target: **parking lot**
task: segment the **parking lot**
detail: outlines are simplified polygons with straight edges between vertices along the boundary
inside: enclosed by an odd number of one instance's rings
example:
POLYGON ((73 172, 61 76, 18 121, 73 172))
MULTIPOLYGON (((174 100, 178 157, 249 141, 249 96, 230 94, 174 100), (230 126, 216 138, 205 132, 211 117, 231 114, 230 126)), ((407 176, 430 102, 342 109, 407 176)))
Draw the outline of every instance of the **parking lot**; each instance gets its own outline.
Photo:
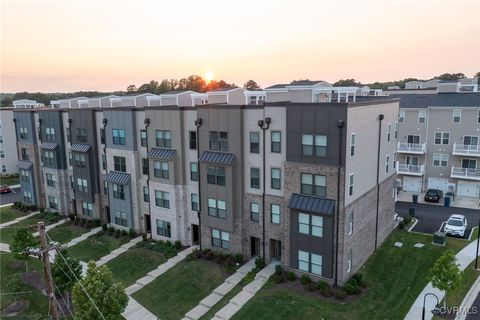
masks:
POLYGON ((415 204, 407 202, 396 202, 396 211, 400 216, 404 217, 409 215, 409 208, 415 208, 415 216, 419 221, 411 231, 433 234, 441 229, 443 232, 443 223, 453 214, 460 214, 465 216, 467 220, 468 226, 465 237, 468 238, 473 227, 478 226, 480 215, 480 210, 476 209, 468 209, 425 204, 415 204))
POLYGON ((2 205, 12 203, 16 201, 21 201, 22 199, 22 195, 20 191, 20 188, 16 188, 11 190, 13 191, 9 193, 0 194, 0 205, 2 205))

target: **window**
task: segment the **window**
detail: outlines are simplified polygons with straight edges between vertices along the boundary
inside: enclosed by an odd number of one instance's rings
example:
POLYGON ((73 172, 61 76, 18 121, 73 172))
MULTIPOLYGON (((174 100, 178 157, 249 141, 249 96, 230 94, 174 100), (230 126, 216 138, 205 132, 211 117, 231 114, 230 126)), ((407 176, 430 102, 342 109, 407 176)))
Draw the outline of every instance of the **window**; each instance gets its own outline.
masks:
POLYGON ((148 175, 149 173, 149 162, 148 158, 142 158, 142 174, 144 175, 148 175))
POLYGON ((356 134, 354 133, 352 133, 350 139, 350 157, 354 157, 355 153, 356 138, 356 134))
POLYGON ((196 150, 197 148, 197 140, 196 131, 189 131, 189 144, 190 150, 196 150))
POLYGON ((20 127, 19 132, 20 130, 20 138, 23 139, 27 139, 28 135, 28 128, 26 127, 20 127))
POLYGON ((220 186, 225 186, 225 168, 223 167, 219 167, 207 166, 207 183, 211 184, 222 185, 220 186))
POLYGON ((300 271, 309 272, 309 263, 310 265, 309 253, 304 251, 299 250, 298 253, 298 267, 300 271))
POLYGON ((190 175, 191 181, 198 181, 198 164, 196 163, 190 163, 190 175))
POLYGON ((171 227, 170 222, 165 221, 157 219, 156 218, 157 235, 170 238, 171 236, 171 227))
POLYGON ((386 156, 385 165, 385 173, 388 173, 389 171, 389 159, 390 159, 389 155, 386 156))
POLYGON ((148 186, 143 186, 143 198, 144 202, 149 202, 149 190, 148 186))
POLYGON ((2 173, 6 173, 7 171, 7 166, 2 164, 1 170, 2 168, 2 173))
POLYGON ((116 199, 124 200, 125 198, 125 190, 123 185, 115 184, 113 184, 113 197, 116 199))
POLYGON ((54 163, 54 152, 52 151, 44 151, 44 160, 43 158, 44 164, 53 165, 54 163))
POLYGON ((32 193, 27 191, 24 191, 23 197, 24 201, 24 202, 31 203, 32 203, 32 193))
POLYGON ((121 211, 115 210, 114 212, 114 216, 115 224, 126 227, 128 226, 127 219, 127 215, 126 213, 121 211))
POLYGON ((106 170, 107 168, 106 155, 104 154, 102 154, 102 166, 103 170, 106 170))
POLYGON ((354 186, 354 174, 350 174, 349 177, 349 196, 352 196, 353 194, 354 188, 353 190, 354 186))
POLYGON ((303 213, 299 213, 298 216, 298 227, 299 233, 307 235, 310 235, 319 237, 323 237, 323 217, 319 216, 311 215, 303 213))
POLYGON ((388 123, 387 136, 387 142, 390 142, 391 134, 391 123, 388 123))
POLYGON ((3 137, 4 136, 0 135, 0 143, 3 143, 4 142, 3 137))
POLYGON ((29 161, 29 155, 26 148, 21 148, 21 159, 25 161, 29 161))
POLYGON ((313 254, 312 252, 311 257, 311 273, 319 275, 323 274, 322 273, 322 257, 321 255, 313 254))
POLYGON ((299 250, 298 253, 298 269, 301 271, 308 272, 319 275, 322 275, 322 256, 304 251, 299 250))
POLYGON ((460 123, 461 121, 461 109, 454 109, 453 112, 453 123, 460 123))
POLYGON ((394 137, 396 140, 398 137, 398 122, 395 122, 395 126, 394 137))
POLYGON ((315 138, 315 156, 320 157, 326 157, 327 153, 327 136, 323 135, 316 135, 315 138))
POLYGON ((198 194, 191 193, 191 210, 194 211, 199 211, 199 198, 198 194))
POLYGON ((77 128, 77 141, 80 142, 87 142, 87 129, 85 128, 77 128))
POLYGON ((281 132, 279 131, 272 131, 271 134, 271 152, 274 153, 281 153, 281 132))
POLYGON ((55 175, 48 173, 46 173, 47 186, 54 187, 56 186, 56 179, 55 175))
POLYGON ((278 168, 271 168, 271 188, 274 189, 281 189, 281 170, 278 168))
POLYGON ((399 111, 398 122, 402 123, 405 122, 405 111, 403 110, 401 110, 399 111))
POLYGON ((225 201, 208 198, 208 214, 211 216, 217 217, 219 218, 226 219, 226 203, 225 201))
POLYGON ((347 255, 347 272, 350 272, 352 268, 352 260, 353 252, 351 248, 350 248, 347 255))
POLYGON ((86 166, 86 155, 82 153, 74 153, 75 165, 77 167, 81 168, 85 168, 86 166))
POLYGON ((352 210, 348 213, 347 220, 348 235, 351 235, 353 232, 353 219, 354 211, 352 210))
POLYGON ((169 193, 170 192, 158 191, 160 190, 155 190, 155 200, 156 206, 168 209, 170 208, 169 193))
POLYGON ((300 213, 298 214, 299 228, 299 233, 309 235, 310 233, 310 217, 308 214, 300 213))
POLYGON ((105 129, 101 128, 100 131, 100 139, 101 144, 105 144, 106 140, 105 135, 105 129))
POLYGON ((67 142, 71 143, 71 134, 70 129, 67 129, 66 132, 66 136, 67 142))
POLYGON ((156 146, 159 147, 167 148, 171 148, 172 144, 171 139, 171 132, 168 130, 156 130, 155 132, 156 142, 156 146))
POLYGON ((114 156, 114 169, 115 171, 126 172, 126 161, 125 157, 122 157, 114 156))
POLYGON ((91 216, 92 214, 92 203, 88 202, 82 201, 82 214, 84 215, 91 216))
POLYGON ((219 131, 221 132, 215 131, 210 131, 209 134, 209 146, 210 150, 228 151, 228 134, 227 132, 219 131))
POLYGON ((88 191, 88 184, 86 179, 78 178, 77 179, 77 186, 79 191, 82 192, 87 193, 88 191))
POLYGON ((114 129, 112 130, 113 140, 113 144, 118 145, 125 145, 125 130, 123 129, 114 129))
POLYGON ((229 250, 229 233, 215 229, 211 229, 212 246, 229 250))
POLYGON ((306 134, 302 135, 302 154, 306 156, 309 156, 313 155, 313 146, 314 142, 313 135, 311 134, 306 134))
POLYGON ((28 182, 30 181, 30 172, 26 170, 20 170, 21 181, 28 182))
POLYGON ((250 217, 251 221, 256 222, 260 221, 259 220, 259 204, 254 202, 251 202, 250 205, 250 217))
POLYGON ((280 206, 276 204, 271 204, 271 223, 276 224, 280 224, 280 206))
POLYGON ((70 151, 68 151, 68 161, 70 166, 72 166, 73 160, 72 152, 70 151))
POLYGON ((323 237, 323 217, 319 216, 311 215, 311 219, 312 229, 311 234, 312 232, 312 236, 323 237))
POLYGON ((104 189, 104 194, 107 195, 108 193, 108 181, 105 181, 104 179, 104 187, 103 185, 104 189))
POLYGON ((48 141, 54 141, 55 139, 55 129, 53 128, 47 128, 49 127, 45 128, 45 139, 48 141))
POLYGON ((140 133, 140 138, 141 146, 143 147, 147 147, 147 134, 146 130, 141 130, 140 133))
POLYGON ((58 199, 55 197, 48 196, 49 209, 50 208, 56 210, 58 210, 58 199))
POLYGON ((259 133, 257 132, 250 132, 250 153, 259 153, 259 133))
POLYGON ((435 132, 434 144, 439 144, 448 145, 449 143, 449 133, 447 132, 435 132))
POLYGON ((301 194, 314 195, 320 197, 326 197, 326 176, 322 175, 305 174, 301 174, 301 194))
POLYGON ((154 161, 154 176, 160 178, 165 179, 169 179, 169 166, 168 162, 162 161, 154 161))
POLYGON ((0 150, 0 158, 5 158, 5 150, 1 149, 0 150))
POLYGON ((435 153, 434 155, 433 153, 433 166, 440 167, 447 167, 448 165, 448 154, 439 154, 435 153))
POLYGON ((427 111, 425 110, 420 110, 419 112, 418 119, 418 123, 425 123, 426 121, 426 117, 427 111))
POLYGON ((480 123, 480 110, 478 110, 477 123, 480 123))
POLYGON ((260 169, 258 168, 250 168, 250 187, 254 189, 259 189, 260 187, 260 169))

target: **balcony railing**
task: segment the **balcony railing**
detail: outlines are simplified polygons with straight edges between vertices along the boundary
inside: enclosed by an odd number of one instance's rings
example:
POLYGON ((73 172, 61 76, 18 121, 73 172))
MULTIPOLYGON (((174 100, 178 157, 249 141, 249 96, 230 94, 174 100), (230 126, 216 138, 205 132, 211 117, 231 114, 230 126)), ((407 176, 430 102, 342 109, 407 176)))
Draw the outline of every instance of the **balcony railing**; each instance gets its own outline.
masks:
POLYGON ((453 155, 470 156, 476 156, 480 157, 480 145, 467 145, 459 144, 455 143, 454 146, 453 151, 453 155))
POLYGON ((402 153, 403 153, 424 154, 426 151, 426 147, 425 143, 421 144, 409 143, 401 143, 399 142, 397 146, 397 152, 402 153))
POLYGON ((424 165, 415 165, 401 164, 397 162, 396 168, 397 172, 397 174, 411 175, 418 176, 422 176, 424 173, 424 165))
POLYGON ((456 167, 452 167, 451 172, 451 177, 454 178, 458 178, 474 180, 479 180, 480 182, 480 169, 475 169, 456 167))

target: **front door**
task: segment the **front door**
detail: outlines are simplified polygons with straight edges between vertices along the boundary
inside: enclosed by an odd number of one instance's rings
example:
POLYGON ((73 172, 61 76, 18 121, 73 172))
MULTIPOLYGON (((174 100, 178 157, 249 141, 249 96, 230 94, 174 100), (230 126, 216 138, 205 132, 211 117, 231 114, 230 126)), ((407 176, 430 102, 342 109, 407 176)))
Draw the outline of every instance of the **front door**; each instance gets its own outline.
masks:
POLYGON ((199 226, 194 224, 192 224, 192 241, 194 244, 198 244, 199 242, 199 226))
POLYGON ((419 144, 420 142, 420 136, 418 135, 408 135, 407 138, 407 143, 410 144, 419 144))
POLYGON ((281 241, 271 239, 270 241, 271 259, 281 261, 281 241))
POLYGON ((418 165, 418 157, 416 156, 407 156, 406 159, 406 164, 409 165, 418 165))
POLYGON ((260 255, 260 239, 255 237, 250 237, 251 249, 251 257, 255 257, 260 255))
POLYGON ((146 233, 151 233, 151 220, 150 215, 145 214, 144 216, 145 222, 146 233))
POLYGON ((107 222, 110 223, 111 223, 110 210, 109 206, 105 206, 105 210, 107 218, 107 222))
POLYGON ((476 160, 470 159, 462 159, 462 168, 471 169, 476 169, 476 160))

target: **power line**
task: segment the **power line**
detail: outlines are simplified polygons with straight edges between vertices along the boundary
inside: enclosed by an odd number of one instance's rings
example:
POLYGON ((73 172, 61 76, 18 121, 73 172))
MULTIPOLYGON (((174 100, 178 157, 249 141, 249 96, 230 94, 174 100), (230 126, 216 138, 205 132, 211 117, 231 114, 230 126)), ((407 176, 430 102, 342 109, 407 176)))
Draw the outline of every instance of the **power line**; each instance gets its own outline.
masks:
MULTIPOLYGON (((67 304, 61 292, 55 282, 53 278, 52 277, 52 281, 54 285, 54 286, 59 293, 64 304, 67 308, 72 317, 74 316, 71 310, 70 311, 69 303, 67 304)), ((59 303, 58 303, 58 299, 56 299, 60 309, 60 310, 65 317, 66 319, 66 316, 63 311, 59 303)), ((69 278, 70 282, 64 285, 64 286, 68 285, 71 281, 71 278, 64 272, 67 277, 69 278)), ((61 267, 60 269, 63 271, 63 270, 61 267)), ((49 254, 50 256, 50 251, 49 254)))

